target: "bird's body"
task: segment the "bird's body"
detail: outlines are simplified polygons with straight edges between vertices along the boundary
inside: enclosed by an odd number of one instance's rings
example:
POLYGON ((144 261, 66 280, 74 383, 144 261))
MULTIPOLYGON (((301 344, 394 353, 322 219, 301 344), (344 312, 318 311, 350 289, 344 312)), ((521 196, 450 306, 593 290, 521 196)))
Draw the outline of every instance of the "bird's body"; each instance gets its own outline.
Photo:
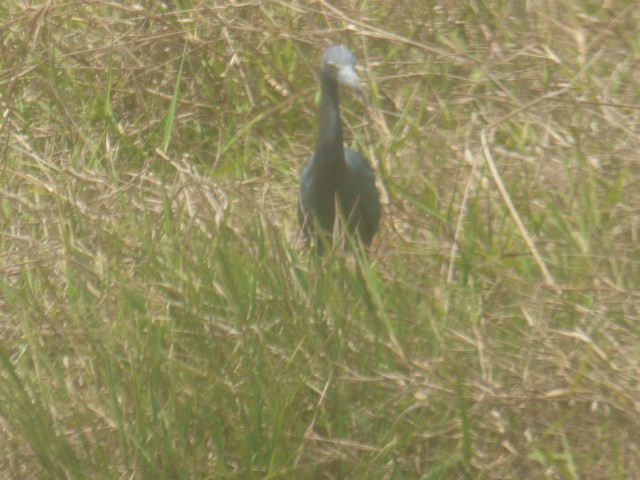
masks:
POLYGON ((300 191, 298 215, 305 234, 315 242, 317 247, 321 250, 324 242, 329 241, 336 222, 336 212, 340 215, 345 222, 349 233, 360 239, 365 246, 369 246, 377 230, 380 219, 380 204, 373 171, 365 157, 350 149, 344 147, 338 100, 338 82, 359 90, 359 79, 353 68, 355 56, 344 46, 333 46, 324 52, 321 76, 322 96, 318 137, 315 151, 302 171, 300 178, 300 191))
POLYGON ((299 219, 308 236, 318 236, 323 233, 315 231, 319 227, 327 237, 332 233, 336 219, 336 212, 340 212, 351 234, 356 234, 366 246, 370 245, 380 220, 380 209, 374 174, 367 160, 360 154, 348 148, 344 150, 344 165, 328 172, 319 170, 312 157, 303 170, 300 177, 301 191, 298 212, 299 219), (311 213, 315 225, 310 223, 311 219, 306 218, 311 213), (336 199, 340 208, 336 211, 336 199))

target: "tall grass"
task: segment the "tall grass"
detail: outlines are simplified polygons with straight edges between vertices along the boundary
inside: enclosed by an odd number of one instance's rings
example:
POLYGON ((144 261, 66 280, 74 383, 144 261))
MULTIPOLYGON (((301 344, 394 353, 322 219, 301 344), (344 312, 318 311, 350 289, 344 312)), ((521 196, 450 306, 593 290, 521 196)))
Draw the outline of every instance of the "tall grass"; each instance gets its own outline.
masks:
POLYGON ((21 478, 621 478, 639 478, 640 318, 640 172, 639 12, 634 2, 339 2, 140 2, 136 4, 50 2, 37 6, 13 0, 0 5, 1 38, 0 215, 0 478, 21 478), (335 250, 321 259, 308 255, 295 220, 298 170, 313 149, 316 126, 318 57, 324 47, 338 41, 354 49, 370 94, 367 106, 346 95, 342 99, 348 142, 373 160, 385 202, 384 222, 369 256, 335 250))

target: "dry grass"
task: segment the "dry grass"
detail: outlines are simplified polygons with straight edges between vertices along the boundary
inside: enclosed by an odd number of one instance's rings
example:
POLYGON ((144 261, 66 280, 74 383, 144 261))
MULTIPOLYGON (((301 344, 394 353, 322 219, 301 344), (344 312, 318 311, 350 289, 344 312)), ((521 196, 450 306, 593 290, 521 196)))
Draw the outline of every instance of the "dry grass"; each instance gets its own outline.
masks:
POLYGON ((0 478, 221 478, 640 478, 640 247, 640 73, 640 14, 634 2, 382 2, 140 2, 134 5, 104 2, 28 4, 12 0, 0 6, 0 107, 0 478), (298 170, 312 150, 316 125, 316 69, 321 48, 340 41, 354 48, 369 90, 369 106, 345 96, 343 116, 350 141, 375 163, 386 199, 384 224, 369 260, 332 255, 320 265, 309 260, 301 247, 295 217, 298 170))

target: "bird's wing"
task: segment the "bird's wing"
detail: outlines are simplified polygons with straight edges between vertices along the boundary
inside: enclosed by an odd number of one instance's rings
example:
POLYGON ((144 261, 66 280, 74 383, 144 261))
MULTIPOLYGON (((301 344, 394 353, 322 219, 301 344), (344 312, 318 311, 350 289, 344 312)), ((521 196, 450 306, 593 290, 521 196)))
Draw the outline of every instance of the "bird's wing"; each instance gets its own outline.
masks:
POLYGON ((378 228, 381 215, 381 209, 378 191, 375 184, 375 175, 367 159, 360 154, 349 149, 345 149, 345 156, 352 180, 352 185, 355 185, 358 190, 358 204, 362 220, 364 224, 360 227, 360 232, 364 243, 369 244, 378 228))
POLYGON ((308 207, 308 196, 310 191, 311 177, 311 164, 313 160, 313 155, 312 155, 301 171, 299 183, 300 183, 300 189, 298 201, 298 218, 300 226, 302 227, 305 234, 308 235, 308 230, 309 226, 306 218, 308 207))

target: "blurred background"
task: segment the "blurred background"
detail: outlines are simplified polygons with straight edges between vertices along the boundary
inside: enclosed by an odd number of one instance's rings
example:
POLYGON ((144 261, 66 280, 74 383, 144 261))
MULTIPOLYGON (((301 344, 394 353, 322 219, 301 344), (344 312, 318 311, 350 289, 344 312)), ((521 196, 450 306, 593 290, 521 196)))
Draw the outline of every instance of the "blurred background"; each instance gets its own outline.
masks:
POLYGON ((0 10, 0 478, 486 478, 640 478, 640 246, 640 12, 635 1, 315 1, 35 2, 7 0, 0 10), (316 144, 320 53, 335 42, 354 50, 368 102, 345 92, 341 100, 346 143, 371 159, 383 201, 383 220, 369 257, 335 251, 316 262, 307 254, 296 217, 299 172, 316 144))

